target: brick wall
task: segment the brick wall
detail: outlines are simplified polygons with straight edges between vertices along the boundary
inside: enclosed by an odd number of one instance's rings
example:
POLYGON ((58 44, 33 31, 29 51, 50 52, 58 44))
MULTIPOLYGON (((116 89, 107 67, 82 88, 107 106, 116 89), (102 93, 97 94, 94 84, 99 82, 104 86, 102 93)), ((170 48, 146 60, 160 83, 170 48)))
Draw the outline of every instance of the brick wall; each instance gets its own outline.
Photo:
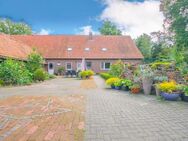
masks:
MULTIPOLYGON (((62 66, 64 66, 66 69, 66 64, 69 63, 73 64, 72 65, 72 69, 74 70, 77 70, 77 64, 82 62, 81 58, 80 60, 78 59, 74 60, 66 59, 62 60, 61 58, 61 60, 55 59, 52 60, 52 59, 49 60, 48 58, 46 61, 47 65, 49 63, 53 63, 54 65, 54 69, 56 74, 58 69, 58 68, 62 66)), ((117 59, 102 59, 98 60, 100 59, 96 60, 92 59, 93 60, 89 59, 84 60, 87 62, 91 62, 92 66, 91 68, 94 72, 98 73, 103 72, 105 72, 105 70, 102 70, 101 67, 101 63, 104 62, 110 62, 112 64, 117 61, 119 60, 117 59)), ((125 63, 138 64, 142 63, 142 60, 121 60, 124 61, 125 63)))

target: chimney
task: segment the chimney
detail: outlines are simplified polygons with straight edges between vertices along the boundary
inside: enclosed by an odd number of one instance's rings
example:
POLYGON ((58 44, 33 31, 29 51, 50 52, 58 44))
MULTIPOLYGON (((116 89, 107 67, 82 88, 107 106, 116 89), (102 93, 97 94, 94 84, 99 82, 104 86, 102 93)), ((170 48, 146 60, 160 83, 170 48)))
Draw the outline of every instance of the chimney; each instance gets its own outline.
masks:
POLYGON ((89 35, 89 40, 92 40, 93 38, 93 34, 90 30, 89 35))

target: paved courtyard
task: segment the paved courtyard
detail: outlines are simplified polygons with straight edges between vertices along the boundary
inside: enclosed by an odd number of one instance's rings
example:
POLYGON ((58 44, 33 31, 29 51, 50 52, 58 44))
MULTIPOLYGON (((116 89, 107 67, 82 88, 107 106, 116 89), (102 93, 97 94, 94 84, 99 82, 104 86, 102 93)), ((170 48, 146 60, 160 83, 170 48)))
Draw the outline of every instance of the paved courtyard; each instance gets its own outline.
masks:
POLYGON ((188 103, 180 102, 169 102, 157 100, 155 96, 135 95, 131 95, 125 92, 113 90, 106 88, 102 79, 97 76, 95 76, 93 80, 79 80, 70 78, 66 79, 59 78, 42 83, 29 86, 9 88, 0 88, 0 140, 11 141, 40 141, 44 140, 57 141, 82 141, 85 136, 85 141, 140 141, 153 141, 169 141, 173 140, 178 141, 188 141, 188 103))

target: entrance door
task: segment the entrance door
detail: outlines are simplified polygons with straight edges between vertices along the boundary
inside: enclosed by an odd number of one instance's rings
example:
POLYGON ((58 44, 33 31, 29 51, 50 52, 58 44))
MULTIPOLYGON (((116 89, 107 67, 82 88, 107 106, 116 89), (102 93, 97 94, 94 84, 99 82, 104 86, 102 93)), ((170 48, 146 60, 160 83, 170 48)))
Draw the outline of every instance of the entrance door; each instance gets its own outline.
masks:
POLYGON ((48 73, 52 75, 54 74, 54 63, 50 63, 52 62, 48 63, 48 73))
POLYGON ((77 71, 81 71, 82 69, 82 63, 78 62, 77 65, 77 71))

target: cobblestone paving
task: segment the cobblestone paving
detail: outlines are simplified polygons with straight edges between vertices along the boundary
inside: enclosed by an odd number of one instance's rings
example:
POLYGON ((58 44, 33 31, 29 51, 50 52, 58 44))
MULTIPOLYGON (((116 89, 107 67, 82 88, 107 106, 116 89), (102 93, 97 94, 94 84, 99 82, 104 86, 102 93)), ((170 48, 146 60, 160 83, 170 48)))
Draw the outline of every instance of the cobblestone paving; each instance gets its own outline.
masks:
POLYGON ((82 140, 83 131, 85 128, 85 141, 169 141, 188 141, 188 103, 180 102, 170 102, 157 100, 155 96, 135 95, 131 95, 125 92, 108 89, 105 86, 103 80, 97 76, 92 80, 81 81, 69 78, 70 79, 65 79, 59 78, 39 84, 35 84, 30 86, 7 88, 0 88, 0 140, 15 141, 40 141, 48 140, 69 141, 82 140), (86 122, 84 125, 84 107, 85 103, 81 99, 82 96, 86 97, 87 101, 86 108, 86 122), (70 129, 77 129, 74 133, 68 131, 73 131, 70 129), (81 98, 77 104, 77 96, 81 98), (74 111, 70 117, 70 110, 74 111), (65 123, 62 127, 60 123, 65 123), (68 106, 64 103, 69 103, 68 106), (75 138, 72 138, 73 133, 75 138), (10 102, 6 102, 7 99, 10 102), (77 109, 76 111, 72 109, 77 109))
POLYGON ((78 91, 80 85, 80 81, 72 79, 65 79, 59 78, 51 81, 47 81, 43 83, 30 86, 23 87, 5 88, 0 88, 0 141, 83 141, 84 136, 85 124, 85 96, 78 91), (70 81, 73 88, 70 91, 70 81))
POLYGON ((180 102, 173 102, 161 101, 157 100, 155 96, 135 95, 131 95, 125 92, 107 89, 105 88, 104 83, 99 77, 95 77, 95 80, 99 88, 91 90, 87 92, 87 100, 86 131, 85 140, 88 141, 188 141, 188 103, 180 102))

